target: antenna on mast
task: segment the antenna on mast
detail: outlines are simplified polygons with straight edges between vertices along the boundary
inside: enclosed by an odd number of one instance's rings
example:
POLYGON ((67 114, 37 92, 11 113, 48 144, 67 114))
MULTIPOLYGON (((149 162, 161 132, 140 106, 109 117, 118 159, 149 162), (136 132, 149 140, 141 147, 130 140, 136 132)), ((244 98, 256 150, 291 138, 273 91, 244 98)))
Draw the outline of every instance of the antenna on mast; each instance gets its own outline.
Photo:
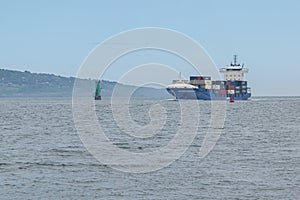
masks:
POLYGON ((181 80, 182 82, 182 75, 180 71, 178 77, 180 82, 181 80))
POLYGON ((237 64, 237 55, 233 55, 234 61, 234 66, 238 65, 237 64))

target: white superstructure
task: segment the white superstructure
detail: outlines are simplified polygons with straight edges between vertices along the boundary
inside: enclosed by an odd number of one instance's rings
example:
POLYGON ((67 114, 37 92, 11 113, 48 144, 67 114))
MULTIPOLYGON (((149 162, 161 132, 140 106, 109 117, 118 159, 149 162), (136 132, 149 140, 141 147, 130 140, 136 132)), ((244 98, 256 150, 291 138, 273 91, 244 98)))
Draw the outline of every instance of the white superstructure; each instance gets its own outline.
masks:
POLYGON ((249 70, 243 67, 243 65, 238 64, 237 61, 237 55, 234 55, 234 61, 233 65, 232 62, 230 65, 220 69, 220 72, 223 73, 224 73, 224 80, 229 81, 245 81, 245 74, 248 73, 249 70))
POLYGON ((193 89, 197 88, 197 87, 190 84, 189 84, 182 82, 176 82, 178 83, 174 83, 167 86, 167 88, 171 89, 178 88, 182 89, 185 88, 189 89, 193 89))

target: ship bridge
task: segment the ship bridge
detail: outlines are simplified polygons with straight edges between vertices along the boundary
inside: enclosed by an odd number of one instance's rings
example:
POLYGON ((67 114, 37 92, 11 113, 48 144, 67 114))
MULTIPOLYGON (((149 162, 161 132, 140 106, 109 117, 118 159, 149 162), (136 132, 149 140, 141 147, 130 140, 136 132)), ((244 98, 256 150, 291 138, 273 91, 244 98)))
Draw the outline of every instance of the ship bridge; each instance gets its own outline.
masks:
POLYGON ((244 64, 242 65, 240 65, 237 61, 237 55, 234 55, 234 62, 230 64, 230 65, 220 69, 219 71, 224 74, 224 80, 229 81, 245 81, 245 74, 248 73, 249 70, 246 68, 244 68, 244 64))

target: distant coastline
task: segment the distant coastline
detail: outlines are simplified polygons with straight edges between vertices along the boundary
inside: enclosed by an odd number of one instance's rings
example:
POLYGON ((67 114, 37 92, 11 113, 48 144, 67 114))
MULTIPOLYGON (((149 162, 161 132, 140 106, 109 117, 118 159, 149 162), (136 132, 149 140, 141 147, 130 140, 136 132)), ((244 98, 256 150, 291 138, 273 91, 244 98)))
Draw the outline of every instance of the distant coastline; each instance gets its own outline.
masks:
MULTIPOLYGON (((57 75, 44 73, 34 73, 27 71, 18 71, 14 70, 0 69, 0 97, 72 97, 73 87, 76 77, 65 77, 57 75)), ((170 98, 170 96, 165 89, 159 89, 147 87, 142 87, 137 89, 133 96, 137 98, 170 98)), ((126 85, 111 81, 106 80, 102 80, 102 97, 111 97, 113 89, 116 85, 121 86, 125 94, 127 89, 132 89, 133 86, 126 85)), ((94 80, 86 80, 84 81, 96 81, 94 80)))

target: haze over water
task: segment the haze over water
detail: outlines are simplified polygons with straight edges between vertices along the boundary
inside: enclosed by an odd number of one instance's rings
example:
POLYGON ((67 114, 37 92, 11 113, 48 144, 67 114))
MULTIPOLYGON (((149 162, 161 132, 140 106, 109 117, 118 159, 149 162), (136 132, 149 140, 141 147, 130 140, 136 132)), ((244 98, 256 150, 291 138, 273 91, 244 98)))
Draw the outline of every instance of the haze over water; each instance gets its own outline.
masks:
MULTIPOLYGON (((250 101, 238 102, 228 104, 225 125, 220 138, 212 151, 203 159, 199 158, 198 152, 209 124, 210 115, 209 102, 199 102, 201 109, 201 121, 197 135, 192 144, 181 158, 164 168, 153 172, 138 174, 127 173, 115 170, 96 160, 86 149, 79 138, 74 126, 71 99, 0 99, 0 130, 1 134, 0 145, 1 158, 0 165, 0 193, 1 199, 299 199, 300 192, 300 98, 269 98, 254 98, 250 101)), ((174 135, 178 118, 173 117, 180 113, 179 102, 153 99, 131 100, 130 105, 130 111, 133 120, 142 125, 149 122, 148 109, 154 104, 161 104, 167 111, 171 109, 174 115, 168 115, 166 123, 162 132, 153 138, 132 140, 121 132, 116 125, 110 110, 110 102, 107 98, 96 103, 96 110, 99 120, 105 120, 103 127, 108 138, 121 148, 136 152, 148 151, 159 148, 167 144, 174 135)))

